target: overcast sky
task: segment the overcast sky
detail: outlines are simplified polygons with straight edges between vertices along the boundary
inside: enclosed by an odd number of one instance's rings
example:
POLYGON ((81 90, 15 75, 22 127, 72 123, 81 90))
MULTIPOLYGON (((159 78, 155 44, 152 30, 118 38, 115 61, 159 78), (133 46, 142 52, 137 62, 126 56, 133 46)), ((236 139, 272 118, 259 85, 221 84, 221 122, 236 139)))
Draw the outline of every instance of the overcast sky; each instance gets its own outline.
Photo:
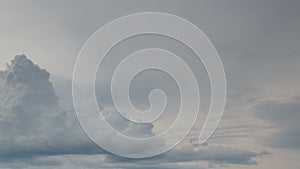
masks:
MULTIPOLYGON (((300 128, 298 124, 300 117, 300 80, 299 76, 300 68, 300 0, 267 0, 183 1, 114 1, 66 1, 30 1, 0 0, 0 69, 4 70, 7 63, 19 54, 24 54, 37 65, 51 73, 51 78, 62 108, 66 111, 72 111, 71 84, 72 75, 76 59, 81 48, 85 42, 94 32, 107 23, 122 16, 138 12, 156 11, 174 14, 188 20, 200 28, 211 40, 218 52, 223 63, 227 77, 228 89, 228 98, 223 120, 216 133, 208 143, 209 148, 198 152, 192 149, 193 140, 197 139, 199 123, 188 137, 186 142, 177 149, 159 157, 148 160, 134 161, 109 155, 101 150, 95 152, 90 150, 89 141, 84 140, 72 144, 88 150, 81 152, 66 151, 70 154, 78 155, 74 158, 59 151, 52 156, 34 155, 30 162, 26 162, 27 156, 23 158, 13 158, 0 161, 0 165, 11 168, 26 167, 32 168, 42 166, 52 168, 59 166, 67 168, 77 166, 104 168, 151 168, 155 167, 166 168, 177 168, 181 162, 185 162, 184 167, 191 168, 207 168, 211 167, 237 169, 266 169, 281 168, 296 169, 300 168, 300 128)), ((190 57, 190 53, 169 39, 160 39, 154 36, 130 40, 111 55, 121 55, 144 47, 156 45, 178 52, 182 57, 190 57)), ((146 86, 147 90, 152 88, 151 84, 141 77, 137 82, 136 87, 138 91, 131 94, 136 97, 137 106, 144 106, 140 100, 145 100, 148 91, 142 92, 138 86, 146 86)), ((172 78, 158 82, 161 88, 167 90, 172 98, 177 98, 176 85, 172 85, 172 78)), ((99 82, 99 89, 97 94, 101 97, 100 102, 104 105, 109 103, 110 97, 106 85, 99 82)), ((197 77, 199 82, 207 80, 203 66, 192 61, 188 58, 192 68, 196 70, 197 77)), ((172 99, 168 111, 171 115, 176 108, 177 101, 172 99)), ((170 123, 166 119, 164 123, 154 127, 157 131, 161 130, 170 123)), ((210 83, 203 82, 203 86, 200 91, 206 92, 210 83)), ((209 100, 204 93, 204 104, 209 100)), ((113 64, 113 60, 107 60, 108 65, 113 64)), ((149 77, 157 74, 153 72, 149 77)), ((146 126, 146 131, 151 133, 146 126)), ((5 150, 1 155, 5 156, 5 150)), ((109 71, 108 68, 102 71, 109 71)))

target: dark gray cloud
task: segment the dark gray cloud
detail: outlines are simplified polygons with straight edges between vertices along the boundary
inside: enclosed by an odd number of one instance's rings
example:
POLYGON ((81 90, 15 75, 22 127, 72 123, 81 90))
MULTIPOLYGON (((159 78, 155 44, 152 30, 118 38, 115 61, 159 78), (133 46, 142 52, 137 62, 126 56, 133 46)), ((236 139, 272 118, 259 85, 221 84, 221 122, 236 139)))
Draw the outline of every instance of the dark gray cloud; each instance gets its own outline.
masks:
POLYGON ((217 146, 215 147, 211 146, 204 148, 203 147, 197 150, 193 146, 189 145, 189 146, 178 149, 171 150, 171 151, 165 154, 150 158, 143 159, 137 160, 133 159, 119 158, 115 156, 108 156, 106 159, 107 162, 114 163, 118 163, 123 162, 141 164, 169 163, 184 162, 206 161, 213 162, 219 164, 236 164, 251 165, 258 164, 251 158, 259 156, 270 154, 269 152, 265 151, 259 152, 261 153, 256 153, 244 150, 237 149, 237 148, 217 146))

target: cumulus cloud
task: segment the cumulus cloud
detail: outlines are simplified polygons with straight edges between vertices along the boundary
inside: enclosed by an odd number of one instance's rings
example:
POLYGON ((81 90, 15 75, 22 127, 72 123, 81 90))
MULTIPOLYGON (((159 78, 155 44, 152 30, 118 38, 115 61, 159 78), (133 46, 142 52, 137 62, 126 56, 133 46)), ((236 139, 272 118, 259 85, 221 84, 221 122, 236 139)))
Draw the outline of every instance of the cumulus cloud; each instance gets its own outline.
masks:
MULTIPOLYGON (((66 112, 60 105, 52 84, 49 80, 50 75, 47 71, 40 68, 31 61, 24 55, 18 55, 7 66, 7 70, 0 72, 0 152, 0 156, 4 158, 8 158, 41 155, 79 154, 95 154, 104 153, 104 151, 91 141, 86 135, 81 128, 74 112, 66 112)), ((123 119, 121 115, 108 107, 102 110, 108 122, 117 129, 125 133, 144 137, 152 134, 153 124, 137 125, 133 124, 123 119)), ((102 135, 104 139, 110 136, 102 135)))
POLYGON ((41 69, 36 65, 27 59, 25 55, 19 55, 7 66, 7 70, 1 72, 0 85, 0 140, 0 156, 3 158, 41 154, 49 155, 54 154, 85 153, 94 153, 95 147, 90 140, 85 137, 76 120, 74 115, 63 110, 60 106, 52 85, 49 81, 50 74, 45 70, 41 69))
MULTIPOLYGON (((36 65, 24 55, 18 55, 7 66, 8 69, 0 72, 0 150, 0 168, 100 168, 118 168, 122 169, 131 168, 195 168, 200 166, 194 162, 205 161, 215 164, 237 164, 252 165, 257 163, 252 158, 267 154, 266 152, 256 153, 244 150, 219 146, 215 147, 200 148, 192 144, 177 148, 165 154, 156 157, 136 160, 114 156, 106 152, 92 142, 86 135, 81 128, 76 118, 75 112, 66 112, 60 105, 52 84, 49 80, 50 74, 36 65)), ((146 137, 153 135, 153 124, 138 125, 125 120, 118 112, 110 108, 104 108, 102 111, 108 122, 118 130, 128 135, 146 137)), ((117 140, 122 145, 130 146, 150 151, 148 147, 141 147, 117 140)), ((107 135, 103 134, 102 137, 108 141, 112 141, 107 135)), ((164 144, 163 141, 158 144, 164 144)))

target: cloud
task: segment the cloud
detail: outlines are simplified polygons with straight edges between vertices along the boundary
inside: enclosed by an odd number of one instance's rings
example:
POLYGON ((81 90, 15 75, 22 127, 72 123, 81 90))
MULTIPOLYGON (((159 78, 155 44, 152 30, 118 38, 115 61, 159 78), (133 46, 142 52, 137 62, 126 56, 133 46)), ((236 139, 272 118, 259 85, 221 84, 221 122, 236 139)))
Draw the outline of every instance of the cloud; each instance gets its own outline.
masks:
MULTIPOLYGON (((165 154, 156 157, 136 160, 118 157, 106 152, 92 142, 86 135, 81 128, 77 120, 74 112, 66 112, 60 105, 52 84, 49 82, 50 73, 36 65, 24 55, 17 55, 8 66, 6 70, 0 72, 0 164, 0 168, 100 168, 118 168, 122 169, 131 168, 163 168, 167 169, 176 168, 199 168, 198 162, 203 161, 214 164, 234 164, 253 165, 257 163, 252 158, 267 154, 266 152, 257 153, 240 149, 218 146, 211 146, 199 149, 196 145, 190 144, 176 148, 165 154)), ((153 124, 138 125, 125 120, 116 110, 109 108, 104 108, 102 111, 107 121, 119 131, 133 136, 146 137, 153 135, 153 124)), ((109 136, 103 134, 102 137, 109 142, 118 141, 121 146, 132 147, 149 151, 149 147, 138 147, 138 145, 132 145, 121 140, 114 140, 109 136)), ((152 144, 164 144, 164 141, 157 143, 149 143, 152 144)))
POLYGON ((186 169, 203 169, 203 167, 193 165, 187 166, 179 165, 175 163, 173 164, 167 164, 159 163, 146 165, 142 165, 133 163, 118 163, 112 164, 103 162, 100 155, 63 155, 56 156, 42 156, 35 158, 24 159, 18 160, 14 160, 9 163, 0 163, 0 168, 17 168, 15 169, 24 168, 37 169, 41 168, 48 169, 56 168, 65 169, 80 169, 84 168, 95 169, 112 169, 110 168, 117 169, 141 169, 139 168, 152 169, 154 168, 159 169, 175 169, 179 168, 186 169))
MULTIPOLYGON (((81 128, 74 112, 66 112, 60 105, 52 84, 49 80, 50 75, 47 71, 40 68, 31 61, 24 55, 18 55, 7 66, 8 69, 0 72, 0 157, 3 159, 22 158, 30 156, 47 155, 76 154, 100 154, 107 153, 90 140, 81 128)), ((102 111, 108 122, 118 130, 128 135, 144 137, 152 135, 153 124, 137 125, 126 120, 114 110, 109 108, 104 108, 102 111)), ((111 143, 111 140, 106 138, 111 137, 102 132, 101 137, 111 143)), ((115 140, 118 142, 122 142, 122 140, 115 140)), ((140 147, 145 149, 148 147, 140 147)))
POLYGON ((25 55, 19 55, 7 66, 7 70, 1 72, 0 85, 1 90, 0 97, 0 154, 1 158, 7 158, 20 157, 43 154, 44 155, 82 153, 93 153, 100 152, 92 142, 86 138, 77 121, 74 114, 64 111, 60 106, 52 85, 49 81, 50 74, 45 70, 41 69, 36 65, 27 59, 25 55))
POLYGON ((260 118, 269 122, 274 125, 277 130, 272 136, 265 140, 266 144, 277 147, 291 148, 295 148, 300 149, 300 128, 299 124, 300 114, 300 97, 296 97, 288 101, 284 101, 280 102, 276 101, 267 101, 258 105, 256 108, 257 112, 256 115, 260 118))
POLYGON ((13 159, 8 162, 0 163, 0 168, 71 168, 77 169, 83 168, 98 168, 105 169, 103 168, 126 169, 138 169, 143 168, 150 169, 154 168, 161 169, 175 169, 179 168, 186 169, 196 169, 213 168, 217 166, 221 167, 227 165, 233 164, 246 165, 254 165, 258 164, 251 158, 269 154, 269 152, 265 152, 255 153, 234 148, 217 146, 213 147, 209 147, 196 150, 190 147, 185 147, 180 149, 172 150, 166 154, 151 158, 137 160, 124 158, 119 157, 107 154, 97 155, 98 154, 90 155, 67 155, 45 156, 39 156, 35 158, 13 159))
POLYGON ((231 147, 215 146, 202 147, 200 148, 196 145, 188 145, 183 147, 174 149, 164 154, 155 157, 142 159, 131 159, 121 158, 114 156, 107 156, 105 161, 113 164, 116 163, 134 163, 142 165, 148 164, 165 163, 182 163, 197 162, 204 161, 211 162, 217 164, 234 164, 253 165, 258 164, 251 158, 255 157, 270 154, 269 152, 265 151, 258 153, 252 152, 231 147))

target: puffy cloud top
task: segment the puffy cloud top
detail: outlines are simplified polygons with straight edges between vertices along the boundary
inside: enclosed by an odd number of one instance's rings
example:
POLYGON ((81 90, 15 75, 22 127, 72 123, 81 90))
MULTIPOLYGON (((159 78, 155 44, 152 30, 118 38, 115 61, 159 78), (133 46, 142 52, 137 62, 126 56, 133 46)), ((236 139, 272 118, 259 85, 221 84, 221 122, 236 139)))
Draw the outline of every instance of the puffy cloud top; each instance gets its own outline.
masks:
MULTIPOLYGON (((52 84, 49 80, 50 73, 35 64, 24 55, 17 55, 7 66, 8 69, 0 72, 0 157, 11 158, 18 156, 46 155, 63 154, 97 154, 105 152, 93 143, 86 135, 81 128, 74 112, 66 112, 60 105, 52 84)), ((129 133, 135 135, 147 136, 152 135, 153 124, 137 126, 130 123, 115 111, 108 108, 104 110, 104 114, 109 122, 118 129, 125 133, 129 133)), ((106 139, 106 135, 101 136, 106 139)))
MULTIPOLYGON (((54 168, 62 168, 64 162, 65 168, 90 168, 90 162, 99 169, 99 164, 104 168, 184 168, 177 163, 184 162, 189 163, 199 161, 210 161, 214 163, 227 164, 246 164, 248 165, 257 164, 251 159, 264 154, 240 150, 219 147, 202 150, 195 150, 193 144, 186 147, 173 150, 166 154, 154 158, 135 160, 115 157, 104 151, 93 143, 82 130, 76 118, 75 112, 67 112, 60 106, 51 82, 49 81, 50 73, 36 65, 24 55, 18 55, 7 65, 7 69, 0 72, 0 168, 24 168, 24 166, 29 166, 28 168, 40 167, 40 166, 53 168, 52 165, 59 166, 54 168), (94 157, 99 154, 104 156, 100 164, 100 157, 94 157)), ((116 110, 109 108, 104 108, 102 111, 108 122, 118 130, 128 135, 134 136, 147 137, 153 135, 153 124, 138 125, 128 121, 121 116, 116 110)), ((109 142, 116 141, 120 142, 120 149, 124 145, 138 149, 143 149, 146 151, 150 151, 148 147, 142 147, 137 145, 133 145, 122 140, 114 140, 112 136, 106 135, 104 131, 102 137, 109 142)), ((164 140, 161 142, 150 144, 165 144, 164 140)))
POLYGON ((0 156, 8 158, 19 156, 29 156, 39 154, 63 154, 83 151, 81 149, 85 149, 85 153, 90 153, 94 151, 95 145, 88 139, 85 136, 78 124, 74 115, 63 110, 60 106, 51 82, 49 81, 50 73, 40 68, 31 61, 24 55, 17 55, 7 66, 7 70, 1 71, 0 76, 0 156))

